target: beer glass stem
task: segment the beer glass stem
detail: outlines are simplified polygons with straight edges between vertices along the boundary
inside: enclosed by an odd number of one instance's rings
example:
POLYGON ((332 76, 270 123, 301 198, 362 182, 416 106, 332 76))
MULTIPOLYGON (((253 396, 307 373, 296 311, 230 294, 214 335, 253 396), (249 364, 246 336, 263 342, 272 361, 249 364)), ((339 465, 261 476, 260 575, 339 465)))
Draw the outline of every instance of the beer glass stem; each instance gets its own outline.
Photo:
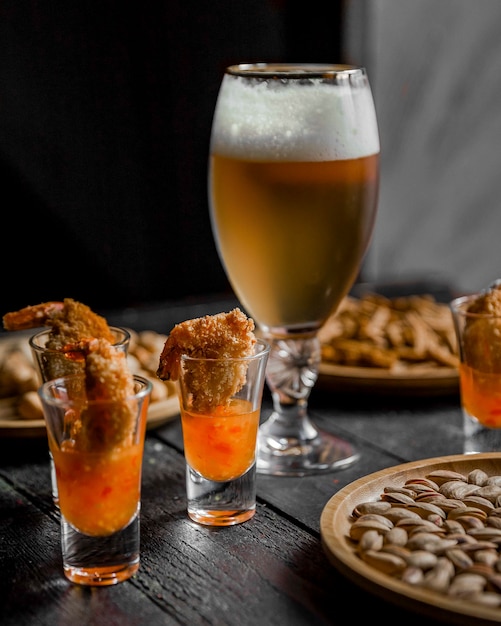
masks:
POLYGON ((258 443, 257 471, 261 474, 298 476, 342 468, 356 461, 360 457, 352 444, 334 435, 318 429, 308 416, 308 401, 310 393, 317 379, 321 356, 320 343, 316 335, 297 337, 265 337, 271 346, 266 375, 267 383, 271 391, 273 400, 273 412, 266 421, 262 423, 259 430, 258 443))

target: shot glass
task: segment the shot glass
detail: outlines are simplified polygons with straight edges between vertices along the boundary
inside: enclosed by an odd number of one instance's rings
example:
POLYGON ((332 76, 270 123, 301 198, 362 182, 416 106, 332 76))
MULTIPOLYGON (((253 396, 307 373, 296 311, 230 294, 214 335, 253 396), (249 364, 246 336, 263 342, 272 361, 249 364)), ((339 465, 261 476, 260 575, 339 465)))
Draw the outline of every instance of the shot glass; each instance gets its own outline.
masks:
POLYGON ((469 311, 471 306, 481 294, 472 294, 455 299, 450 303, 459 350, 460 395, 463 417, 464 441, 464 453, 501 452, 501 316, 490 313, 477 313, 469 311))
POLYGON ((148 406, 153 383, 140 376, 134 375, 135 393, 125 400, 107 401, 87 400, 84 375, 72 375, 44 383, 38 391, 42 401, 50 449, 54 461, 59 497, 62 555, 64 574, 71 581, 82 585, 97 586, 113 585, 129 578, 138 570, 140 559, 140 505, 142 465, 148 406))
MULTIPOLYGON (((34 362, 38 372, 41 384, 60 377, 82 373, 83 369, 83 364, 73 359, 69 359, 64 351, 48 348, 46 343, 50 340, 51 329, 45 329, 30 337, 29 342, 34 362)), ((115 338, 114 345, 127 354, 130 342, 130 334, 125 328, 115 327, 111 327, 110 329, 115 338)), ((55 506, 58 507, 58 495, 54 464, 52 456, 49 450, 52 495, 55 506)))
POLYGON ((258 338, 253 355, 244 358, 210 359, 182 355, 178 387, 186 464, 187 512, 190 519, 202 525, 217 526, 227 526, 245 522, 254 516, 256 505, 256 468, 257 440, 266 367, 270 349, 267 343, 258 338))

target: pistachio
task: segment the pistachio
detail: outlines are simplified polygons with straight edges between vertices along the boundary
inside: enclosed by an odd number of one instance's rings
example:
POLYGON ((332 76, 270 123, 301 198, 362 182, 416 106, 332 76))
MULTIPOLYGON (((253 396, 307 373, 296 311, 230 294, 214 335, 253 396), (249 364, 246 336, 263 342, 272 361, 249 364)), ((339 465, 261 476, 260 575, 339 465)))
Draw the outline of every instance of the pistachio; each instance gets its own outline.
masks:
POLYGON ((485 484, 488 485, 501 485, 501 475, 494 475, 496 476, 492 476, 488 477, 485 484))
POLYGON ((461 481, 456 480, 452 480, 442 484, 439 489, 439 492, 446 497, 449 498, 462 500, 466 496, 478 491, 483 488, 473 484, 469 484, 461 481))
POLYGON ((416 586, 421 584, 423 580, 424 576, 423 570, 418 567, 412 566, 407 566, 401 574, 401 580, 411 585, 415 585, 416 586))
POLYGON ((406 561, 409 567, 415 567, 425 571, 434 567, 438 561, 438 557, 434 553, 424 550, 415 550, 410 552, 410 553, 406 559, 406 561))
POLYGON ((395 526, 387 532, 384 538, 384 543, 393 545, 404 546, 407 544, 408 538, 408 534, 406 530, 401 527, 395 526))
POLYGON ((492 568, 494 567, 498 559, 498 555, 496 549, 479 549, 473 553, 473 557, 475 562, 482 563, 488 565, 492 568))
POLYGON ((447 514, 439 507, 431 503, 427 502, 416 502, 409 505, 406 509, 416 513, 422 517, 426 519, 429 515, 433 513, 445 519, 447 514))
POLYGON ((363 515, 372 513, 377 514, 384 514, 388 512, 392 507, 390 502, 378 501, 372 501, 358 504, 353 511, 353 517, 359 517, 363 515))
POLYGON ((464 475, 457 472, 446 470, 435 470, 427 475, 426 477, 434 481, 439 486, 446 482, 451 481, 461 481, 466 482, 467 479, 464 475))
POLYGON ((484 576, 473 573, 458 573, 451 582, 448 592, 449 595, 460 596, 468 595, 475 592, 479 592, 485 589, 487 582, 484 576))
POLYGON ((397 493, 406 495, 413 499, 415 498, 416 494, 414 490, 404 486, 405 487, 385 487, 384 490, 385 493, 391 493, 395 494, 397 493))
POLYGON ((496 608, 501 605, 501 595, 495 592, 483 591, 485 592, 473 592, 465 596, 467 600, 473 603, 484 606, 496 608))
POLYGON ((385 486, 377 501, 365 502, 353 507, 349 537, 354 541, 356 553, 364 562, 388 575, 399 578, 402 582, 453 596, 461 602, 469 602, 491 607, 501 607, 501 476, 488 476, 483 470, 474 469, 466 474, 445 470, 437 470, 424 477, 409 478, 404 483, 385 486))
POLYGON ((471 557, 464 551, 459 548, 455 547, 450 549, 446 550, 445 554, 455 566, 461 570, 469 567, 473 565, 473 561, 471 557))
POLYGON ((474 469, 468 473, 467 478, 467 482, 475 485, 482 486, 486 484, 489 478, 486 472, 482 470, 478 469, 474 469))
POLYGON ((389 529, 387 525, 383 523, 369 520, 369 521, 361 519, 353 523, 350 528, 350 537, 356 540, 360 540, 364 533, 370 530, 375 530, 383 534, 387 533, 389 529))
POLYGON ((418 490, 413 487, 415 486, 423 486, 427 488, 432 491, 438 491, 439 485, 431 479, 423 477, 417 477, 419 478, 408 479, 405 483, 405 485, 413 489, 418 490))
POLYGON ((395 506, 390 508, 392 509, 385 514, 386 519, 387 518, 395 524, 400 520, 405 519, 413 519, 418 520, 422 518, 416 513, 404 507, 395 506))
POLYGON ((435 591, 446 592, 449 588, 451 580, 454 575, 454 565, 445 557, 440 557, 435 565, 432 569, 425 573, 422 585, 424 587, 435 591))
POLYGON ((468 507, 472 506, 476 508, 482 509, 484 512, 489 513, 495 508, 492 502, 486 498, 483 497, 476 494, 472 494, 463 499, 464 504, 468 507))
POLYGON ((375 567, 380 571, 390 574, 393 574, 401 572, 405 569, 406 563, 404 559, 398 556, 379 551, 369 550, 368 551, 361 553, 361 558, 367 563, 375 567))
POLYGON ((358 547, 360 551, 376 550, 380 550, 383 545, 383 535, 374 529, 370 529, 365 532, 361 535, 359 542, 358 547))
POLYGON ((396 491, 390 491, 384 492, 381 496, 382 500, 387 502, 407 505, 414 504, 414 499, 410 496, 406 494, 396 491))
POLYGON ((485 521, 486 525, 492 527, 501 529, 501 518, 496 516, 493 516, 489 515, 485 521))
POLYGON ((498 497, 501 496, 501 486, 496 484, 488 484, 483 487, 481 487, 475 492, 477 496, 480 496, 492 502, 492 503, 496 503, 498 497))
POLYGON ((470 506, 467 506, 463 508, 457 508, 449 512, 447 519, 452 520, 459 520, 460 517, 465 516, 472 516, 477 518, 482 521, 487 518, 487 513, 483 510, 479 508, 470 506))

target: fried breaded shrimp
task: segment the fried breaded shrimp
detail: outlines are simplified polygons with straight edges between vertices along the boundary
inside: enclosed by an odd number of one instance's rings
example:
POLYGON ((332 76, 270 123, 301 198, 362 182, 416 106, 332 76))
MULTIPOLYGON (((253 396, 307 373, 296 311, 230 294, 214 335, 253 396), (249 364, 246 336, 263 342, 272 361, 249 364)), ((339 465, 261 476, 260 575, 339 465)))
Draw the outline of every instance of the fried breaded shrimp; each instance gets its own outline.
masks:
POLYGON ((465 354, 465 360, 468 365, 480 371, 494 373, 501 373, 501 282, 497 281, 477 297, 468 308, 468 312, 479 315, 467 318, 464 330, 463 342, 465 354))
POLYGON ((107 448, 111 449, 122 443, 129 444, 134 432, 136 408, 130 398, 134 395, 134 379, 128 367, 125 353, 116 348, 107 340, 98 338, 75 343, 67 348, 76 360, 84 360, 85 387, 88 404, 82 410, 78 419, 72 426, 72 434, 79 450, 100 451, 107 448), (94 404, 97 400, 102 404, 94 404))
POLYGON ((6 313, 3 317, 3 325, 5 329, 11 331, 22 330, 44 326, 51 327, 51 337, 46 347, 57 350, 63 349, 66 344, 73 343, 84 339, 97 338, 104 338, 113 343, 114 337, 105 318, 95 313, 86 305, 67 297, 63 302, 52 301, 25 307, 17 311, 6 313))
POLYGON ((469 313, 474 313, 487 314, 501 317, 501 281, 496 281, 484 291, 473 301, 468 310, 469 313))
POLYGON ((3 317, 3 325, 5 330, 11 331, 24 330, 38 327, 48 325, 47 323, 56 315, 61 314, 64 308, 64 302, 50 301, 36 305, 28 306, 16 311, 6 313, 3 317))
POLYGON ((210 316, 210 315, 185 321, 176 325, 170 333, 165 343, 161 354, 157 375, 160 379, 176 381, 179 375, 180 358, 182 354, 194 357, 218 359, 223 358, 248 356, 252 354, 256 339, 253 332, 255 327, 254 321, 246 316, 238 307, 227 313, 222 313, 210 316))
POLYGON ((161 354, 157 374, 160 379, 175 381, 179 379, 181 358, 183 354, 195 358, 214 359, 214 361, 190 364, 183 382, 189 387, 194 409, 204 411, 226 403, 245 383, 247 367, 246 363, 235 363, 230 360, 253 355, 256 338, 253 331, 255 327, 254 321, 246 316, 240 309, 236 308, 229 312, 188 320, 176 325, 168 336, 161 354), (227 359, 222 363, 219 359, 227 359))

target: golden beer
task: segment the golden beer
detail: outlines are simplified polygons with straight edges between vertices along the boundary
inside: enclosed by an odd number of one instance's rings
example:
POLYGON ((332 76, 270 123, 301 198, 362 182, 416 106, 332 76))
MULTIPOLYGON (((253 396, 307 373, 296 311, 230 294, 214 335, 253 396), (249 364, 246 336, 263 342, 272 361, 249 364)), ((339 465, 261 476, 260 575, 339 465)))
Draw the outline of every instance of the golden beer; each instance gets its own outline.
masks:
POLYGON ((212 126, 209 161, 209 202, 211 225, 220 257, 235 294, 271 345, 266 377, 273 399, 273 412, 259 425, 257 471, 268 475, 307 475, 343 467, 356 461, 360 456, 351 443, 331 433, 319 430, 307 415, 307 400, 318 375, 321 353, 318 330, 348 292, 357 276, 373 230, 378 199, 380 146, 375 108, 365 68, 339 64, 239 64, 226 68, 218 96, 212 126))
POLYGON ((378 155, 346 160, 299 162, 264 162, 222 157, 212 153, 210 167, 210 198, 216 230, 216 240, 231 283, 243 306, 267 329, 285 328, 311 330, 319 327, 346 294, 355 280, 372 233, 378 192, 378 155))

